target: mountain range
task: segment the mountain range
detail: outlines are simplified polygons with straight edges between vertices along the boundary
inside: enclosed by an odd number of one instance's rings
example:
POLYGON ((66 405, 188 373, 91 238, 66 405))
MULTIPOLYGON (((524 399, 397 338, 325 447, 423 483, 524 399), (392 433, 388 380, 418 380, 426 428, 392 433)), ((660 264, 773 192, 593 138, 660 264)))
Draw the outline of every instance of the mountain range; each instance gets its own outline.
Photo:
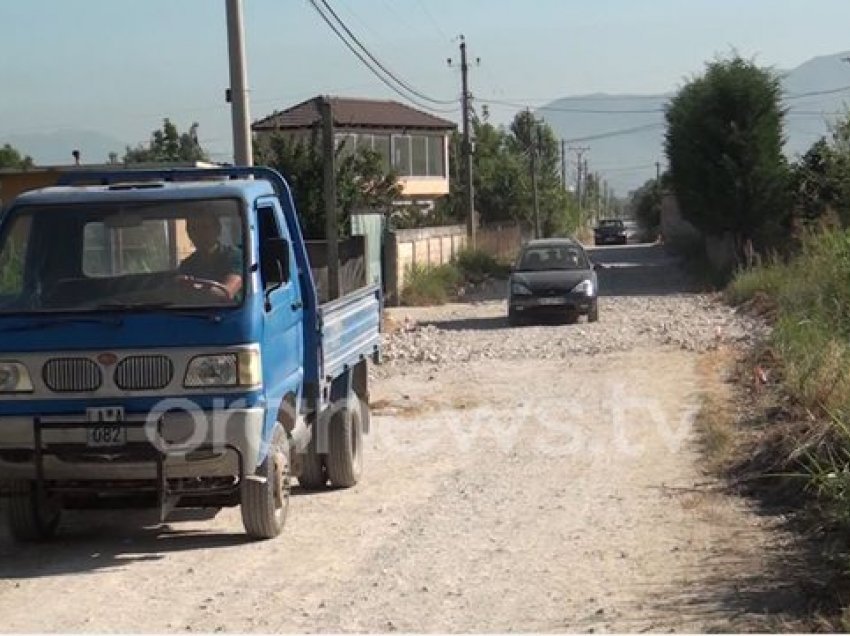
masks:
MULTIPOLYGON (((621 197, 656 175, 656 161, 664 168, 665 160, 663 149, 664 121, 664 107, 674 92, 664 94, 643 95, 590 94, 565 97, 551 102, 537 109, 535 114, 549 123, 559 137, 568 141, 568 145, 577 148, 590 148, 584 152, 590 172, 598 172, 621 197)), ((788 114, 786 118, 786 155, 791 159, 803 153, 819 138, 829 132, 829 124, 844 112, 850 92, 850 65, 846 60, 850 52, 813 58, 791 71, 780 71, 788 114)), ((569 178, 574 184, 576 151, 568 153, 571 163, 569 178)))
MULTIPOLYGON (((536 109, 536 115, 546 120, 559 136, 575 148, 589 148, 584 153, 591 172, 598 172, 621 197, 656 175, 656 161, 664 167, 663 141, 665 105, 674 93, 671 86, 671 92, 654 95, 593 94, 569 96, 556 100, 536 109)), ((789 111, 786 120, 786 154, 792 159, 805 151, 821 136, 828 133, 830 122, 846 109, 846 101, 850 94, 850 66, 847 62, 850 51, 811 59, 790 71, 780 71, 789 111)), ((64 129, 51 132, 4 135, 0 143, 9 143, 34 159, 39 165, 66 165, 72 163, 71 150, 80 149, 83 163, 106 163, 111 152, 123 155, 127 142, 99 131, 64 129)), ((568 178, 574 184, 576 177, 575 151, 567 153, 571 160, 568 178)))

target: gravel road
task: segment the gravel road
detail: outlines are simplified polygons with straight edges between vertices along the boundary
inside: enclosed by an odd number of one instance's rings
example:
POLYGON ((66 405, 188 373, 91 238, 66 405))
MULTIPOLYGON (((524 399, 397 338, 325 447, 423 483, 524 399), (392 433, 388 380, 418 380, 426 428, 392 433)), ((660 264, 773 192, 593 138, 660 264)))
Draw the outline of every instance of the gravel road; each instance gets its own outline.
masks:
POLYGON ((746 341, 763 328, 703 296, 690 294, 676 267, 656 249, 600 250, 595 257, 608 265, 600 323, 507 328, 503 302, 495 299, 417 310, 392 310, 390 320, 397 328, 386 337, 386 364, 374 369, 373 431, 366 449, 366 478, 352 490, 294 495, 288 529, 278 541, 251 544, 242 537, 238 511, 227 510, 207 519, 185 518, 159 527, 143 514, 74 515, 60 540, 47 546, 18 547, 0 541, 0 623, 5 631, 167 632, 420 631, 706 631, 745 629, 798 603, 795 590, 774 586, 766 571, 767 556, 787 550, 788 540, 769 517, 756 515, 743 501, 726 496, 702 471, 692 420, 703 394, 729 391, 723 380, 730 347, 746 341))

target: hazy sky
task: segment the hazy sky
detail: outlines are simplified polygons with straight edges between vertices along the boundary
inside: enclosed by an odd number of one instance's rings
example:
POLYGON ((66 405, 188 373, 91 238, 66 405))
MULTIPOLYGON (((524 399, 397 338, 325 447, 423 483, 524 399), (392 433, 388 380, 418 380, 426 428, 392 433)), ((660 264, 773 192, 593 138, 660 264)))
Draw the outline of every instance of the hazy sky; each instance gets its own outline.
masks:
MULTIPOLYGON (((449 100, 459 96, 460 72, 447 66, 446 57, 457 57, 457 34, 465 34, 472 56, 482 60, 470 73, 471 88, 479 100, 498 99, 538 104, 561 96, 594 92, 653 93, 672 90, 687 76, 701 70, 704 61, 734 48, 764 64, 789 69, 814 56, 850 49, 850 0, 328 0, 355 33, 388 66, 427 95, 449 100)), ((4 135, 73 128, 102 131, 128 143, 142 143, 167 115, 183 129, 199 121, 202 143, 220 160, 230 159, 229 109, 223 97, 228 75, 224 0, 0 0, 0 144, 4 135)), ((255 119, 320 93, 382 97, 393 95, 342 46, 306 0, 244 0, 252 114, 255 119)), ((513 109, 495 108, 494 119, 502 122, 513 114, 513 109)))

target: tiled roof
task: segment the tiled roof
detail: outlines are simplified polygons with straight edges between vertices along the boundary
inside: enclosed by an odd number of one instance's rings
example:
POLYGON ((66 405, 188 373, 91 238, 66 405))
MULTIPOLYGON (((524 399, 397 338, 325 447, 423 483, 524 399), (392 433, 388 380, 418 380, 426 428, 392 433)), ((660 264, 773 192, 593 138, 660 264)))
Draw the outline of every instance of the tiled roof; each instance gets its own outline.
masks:
MULTIPOLYGON (((450 130, 456 128, 455 123, 405 105, 399 102, 353 98, 330 97, 335 126, 342 128, 366 128, 450 130)), ((320 123, 319 96, 257 121, 252 125, 252 130, 258 131, 311 128, 320 123)))

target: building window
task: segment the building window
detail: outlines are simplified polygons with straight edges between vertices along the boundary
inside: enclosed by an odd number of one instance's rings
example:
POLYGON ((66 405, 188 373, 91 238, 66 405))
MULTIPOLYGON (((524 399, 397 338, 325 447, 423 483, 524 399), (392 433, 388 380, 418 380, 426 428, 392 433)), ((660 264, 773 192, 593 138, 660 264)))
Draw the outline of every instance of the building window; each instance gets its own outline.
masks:
POLYGON ((373 150, 380 155, 382 162, 382 166, 384 170, 389 170, 390 166, 391 150, 391 143, 389 135, 373 135, 373 150))
POLYGON ((412 176, 428 176, 428 138, 423 136, 416 135, 411 137, 412 176))
POLYGON ((442 177, 446 177, 444 137, 439 136, 429 136, 427 139, 427 172, 428 176, 442 177))
POLYGON ((410 136, 404 135, 397 135, 392 137, 393 168, 399 176, 411 176, 411 149, 410 136))

